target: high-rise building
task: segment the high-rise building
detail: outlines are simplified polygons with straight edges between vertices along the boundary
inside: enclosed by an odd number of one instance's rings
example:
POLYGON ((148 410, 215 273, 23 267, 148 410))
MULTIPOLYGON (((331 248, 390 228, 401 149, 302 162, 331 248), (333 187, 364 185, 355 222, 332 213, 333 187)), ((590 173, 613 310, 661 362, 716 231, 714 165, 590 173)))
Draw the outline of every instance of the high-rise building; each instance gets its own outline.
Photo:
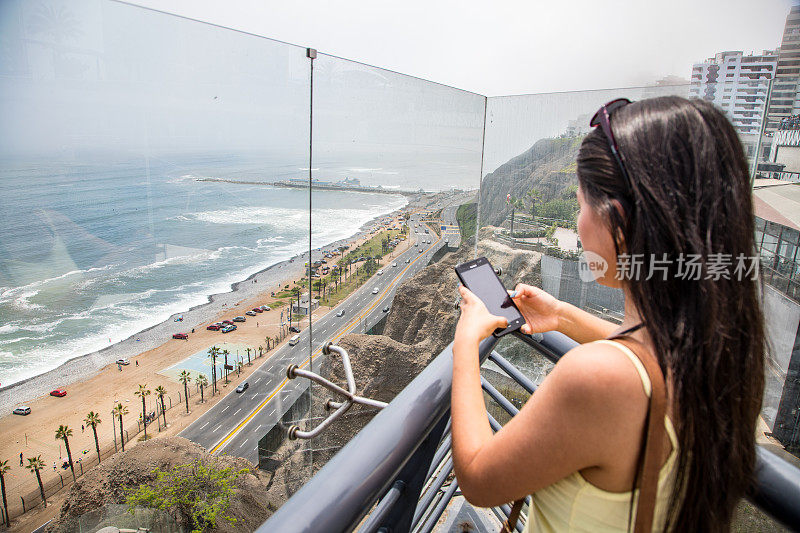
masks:
POLYGON ((778 128, 782 120, 794 115, 800 114, 800 5, 791 8, 787 18, 778 57, 776 70, 768 112, 767 131, 769 135, 778 128))
POLYGON ((742 135, 756 135, 760 133, 769 87, 769 81, 775 75, 778 59, 778 50, 766 50, 760 55, 744 55, 742 51, 731 51, 721 52, 703 62, 693 65, 690 96, 704 99, 710 101, 726 112, 733 124, 742 135))
POLYGON ((778 60, 778 50, 765 50, 761 54, 744 55, 742 51, 729 51, 717 53, 714 57, 693 66, 689 96, 707 100, 724 110, 737 130, 748 157, 753 161, 762 129, 770 87, 770 80, 774 77, 778 60))

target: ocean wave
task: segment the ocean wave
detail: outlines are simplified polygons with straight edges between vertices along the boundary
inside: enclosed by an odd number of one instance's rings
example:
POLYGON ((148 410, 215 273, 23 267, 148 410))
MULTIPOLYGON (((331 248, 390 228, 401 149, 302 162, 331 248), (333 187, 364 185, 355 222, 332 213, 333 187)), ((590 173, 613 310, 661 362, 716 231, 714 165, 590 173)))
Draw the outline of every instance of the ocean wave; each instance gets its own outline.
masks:
MULTIPOLYGON (((9 288, 4 287, 0 289, 0 303, 6 303, 24 295, 19 293, 26 293, 33 290, 35 295, 42 287, 50 283, 62 280, 75 275, 92 273, 109 270, 115 268, 118 264, 110 264, 99 267, 94 267, 86 269, 78 269, 67 272, 54 277, 38 280, 22 286, 9 288)), ((31 296, 25 296, 26 298, 31 296)))
POLYGON ((0 327, 0 334, 10 334, 19 331, 20 327, 16 325, 10 324, 5 324, 1 326, 0 327))

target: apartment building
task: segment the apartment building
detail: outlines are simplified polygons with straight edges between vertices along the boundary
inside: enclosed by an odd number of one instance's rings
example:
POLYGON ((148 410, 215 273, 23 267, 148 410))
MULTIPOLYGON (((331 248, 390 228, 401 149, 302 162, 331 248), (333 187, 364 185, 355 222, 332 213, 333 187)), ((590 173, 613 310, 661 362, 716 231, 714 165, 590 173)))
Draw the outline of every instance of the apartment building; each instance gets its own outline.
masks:
POLYGON ((777 60, 777 65, 768 112, 767 134, 771 135, 778 127, 782 119, 795 115, 800 114, 800 6, 793 6, 787 18, 777 60))
POLYGON ((769 89, 770 80, 775 76, 779 55, 778 50, 766 50, 760 54, 746 55, 741 51, 728 51, 717 53, 714 57, 693 65, 691 80, 690 96, 708 100, 724 110, 747 144, 748 136, 758 136, 761 130, 769 89))

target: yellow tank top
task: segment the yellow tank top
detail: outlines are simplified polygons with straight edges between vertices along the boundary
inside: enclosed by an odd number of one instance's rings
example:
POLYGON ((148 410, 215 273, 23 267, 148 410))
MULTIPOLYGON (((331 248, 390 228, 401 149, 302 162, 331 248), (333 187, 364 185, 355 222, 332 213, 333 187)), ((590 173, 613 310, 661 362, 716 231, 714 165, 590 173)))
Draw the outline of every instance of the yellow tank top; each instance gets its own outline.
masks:
MULTIPOLYGON (((593 485, 584 479, 580 472, 574 473, 533 494, 525 532, 616 532, 632 530, 633 523, 629 524, 631 491, 618 493, 605 491, 593 485)), ((667 435, 672 445, 672 451, 660 472, 653 524, 653 531, 662 531, 666 522, 667 508, 675 481, 678 450, 678 443, 676 434, 670 418, 666 416, 664 422, 667 435)), ((609 340, 600 340, 600 342, 614 345, 627 355, 639 373, 646 395, 650 397, 651 385, 647 372, 638 357, 628 348, 620 343, 609 340)), ((634 496, 634 515, 638 494, 638 489, 634 496)))

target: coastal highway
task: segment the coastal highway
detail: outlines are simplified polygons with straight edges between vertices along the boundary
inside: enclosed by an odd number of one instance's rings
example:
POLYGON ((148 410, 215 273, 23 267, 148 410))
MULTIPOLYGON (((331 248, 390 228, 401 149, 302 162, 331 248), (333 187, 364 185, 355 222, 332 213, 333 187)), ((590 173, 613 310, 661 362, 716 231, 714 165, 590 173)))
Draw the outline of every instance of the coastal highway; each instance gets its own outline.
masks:
MULTIPOLYGON (((299 343, 294 346, 284 345, 275 352, 248 377, 249 388, 243 393, 230 392, 213 407, 179 434, 201 445, 213 453, 225 453, 245 458, 258 464, 258 442, 277 422, 309 383, 303 379, 287 380, 285 372, 290 363, 307 369, 309 365, 309 328, 305 328, 299 335, 299 343)), ((383 309, 390 304, 400 281, 424 268, 433 254, 442 246, 442 242, 431 229, 428 234, 424 234, 425 227, 417 215, 409 220, 410 238, 414 244, 406 251, 390 260, 381 275, 375 275, 335 308, 312 324, 313 340, 313 359, 320 356, 321 346, 328 340, 334 341, 349 333, 366 331, 385 315, 383 309), (335 316, 342 310, 345 316, 335 316)))

